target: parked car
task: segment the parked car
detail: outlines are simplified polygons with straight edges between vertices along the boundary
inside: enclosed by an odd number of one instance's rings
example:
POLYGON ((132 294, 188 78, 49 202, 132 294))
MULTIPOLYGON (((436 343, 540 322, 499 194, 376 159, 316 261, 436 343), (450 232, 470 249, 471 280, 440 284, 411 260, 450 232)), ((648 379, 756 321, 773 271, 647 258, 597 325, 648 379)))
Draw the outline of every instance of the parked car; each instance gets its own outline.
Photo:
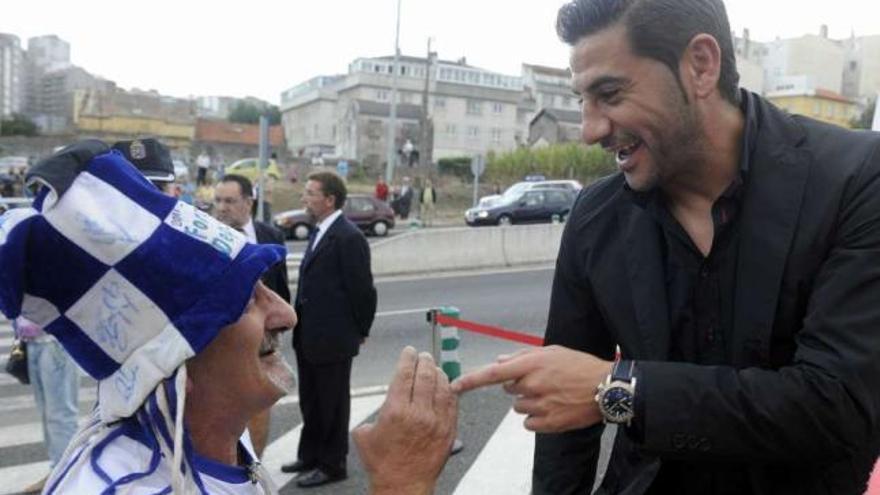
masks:
POLYGON ((561 189, 530 189, 513 196, 509 196, 505 193, 498 202, 487 207, 477 207, 467 210, 465 214, 466 223, 471 226, 488 225, 507 225, 523 223, 551 222, 555 215, 560 221, 564 221, 569 212, 577 194, 571 190, 561 189))
POLYGON ((477 206, 481 208, 487 208, 495 204, 499 204, 502 202, 508 202, 512 198, 519 197, 523 191, 538 188, 545 189, 563 189, 572 191, 576 193, 582 189, 582 184, 576 180, 543 180, 537 181, 528 180, 516 183, 507 188, 501 195, 491 195, 480 198, 477 206))
MULTIPOLYGON (((234 174, 243 176, 249 179, 254 185, 258 181, 259 171, 258 166, 259 158, 246 158, 237 161, 225 167, 224 174, 234 174)), ((282 178, 282 174, 278 166, 274 161, 270 160, 265 170, 265 177, 269 179, 278 179, 282 178)))
MULTIPOLYGON (((342 211, 345 217, 360 228, 364 233, 379 236, 385 236, 395 223, 394 212, 388 204, 369 195, 352 194, 348 196, 342 211)), ((275 225, 285 233, 286 238, 300 240, 307 239, 312 223, 304 209, 296 209, 279 213, 272 218, 275 225)))

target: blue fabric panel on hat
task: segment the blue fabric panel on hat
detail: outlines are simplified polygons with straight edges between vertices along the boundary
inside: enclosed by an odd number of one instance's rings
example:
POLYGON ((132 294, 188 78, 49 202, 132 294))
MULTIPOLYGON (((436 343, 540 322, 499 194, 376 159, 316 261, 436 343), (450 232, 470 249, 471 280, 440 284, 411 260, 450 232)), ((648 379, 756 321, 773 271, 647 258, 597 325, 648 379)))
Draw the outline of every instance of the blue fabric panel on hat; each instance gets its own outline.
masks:
POLYGON ((41 215, 33 218, 34 224, 30 234, 27 256, 26 284, 25 291, 33 295, 47 300, 54 304, 61 314, 75 304, 110 268, 87 253, 56 230, 41 215))
POLYGON ((83 370, 93 377, 99 380, 108 376, 117 370, 121 365, 112 359, 73 322, 63 315, 43 329, 48 333, 55 336, 65 349, 83 370))
POLYGON ((183 314, 173 319, 174 323, 197 353, 203 349, 216 335, 219 329, 238 320, 246 308, 257 282, 262 274, 270 267, 284 259, 286 251, 283 246, 266 244, 258 245, 247 243, 227 271, 211 282, 211 290, 198 300, 195 305, 183 314))
POLYGON ((165 195, 160 192, 131 164, 126 160, 119 151, 114 150, 109 153, 97 156, 89 164, 87 171, 108 183, 160 219, 165 218, 174 207, 177 201, 173 198, 165 195))
POLYGON ((195 239, 163 223, 157 229, 144 243, 114 267, 120 273, 160 307, 172 322, 182 313, 195 304, 198 299, 215 290, 213 286, 215 280, 223 276, 231 261, 209 244, 195 239))

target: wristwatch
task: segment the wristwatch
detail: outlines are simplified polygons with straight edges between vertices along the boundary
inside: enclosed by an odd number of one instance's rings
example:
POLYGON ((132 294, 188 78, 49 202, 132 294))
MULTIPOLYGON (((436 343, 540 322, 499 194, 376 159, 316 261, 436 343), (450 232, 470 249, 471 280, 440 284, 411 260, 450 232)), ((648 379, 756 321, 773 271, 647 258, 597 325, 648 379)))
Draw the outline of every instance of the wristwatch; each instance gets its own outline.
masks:
POLYGON ((629 425, 634 416, 634 401, 636 386, 636 379, 634 375, 634 361, 628 360, 624 361, 615 361, 611 373, 606 378, 604 382, 599 385, 595 399, 606 423, 629 425))

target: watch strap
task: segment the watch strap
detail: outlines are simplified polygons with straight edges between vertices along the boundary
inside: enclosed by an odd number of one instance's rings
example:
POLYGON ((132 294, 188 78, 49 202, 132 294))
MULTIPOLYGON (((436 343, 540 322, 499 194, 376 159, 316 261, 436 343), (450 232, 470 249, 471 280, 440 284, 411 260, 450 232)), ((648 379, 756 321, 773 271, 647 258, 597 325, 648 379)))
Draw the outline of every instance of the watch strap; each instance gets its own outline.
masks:
POLYGON ((635 361, 629 360, 617 360, 612 368, 611 377, 611 381, 623 381, 629 383, 631 382, 634 375, 634 371, 635 361))

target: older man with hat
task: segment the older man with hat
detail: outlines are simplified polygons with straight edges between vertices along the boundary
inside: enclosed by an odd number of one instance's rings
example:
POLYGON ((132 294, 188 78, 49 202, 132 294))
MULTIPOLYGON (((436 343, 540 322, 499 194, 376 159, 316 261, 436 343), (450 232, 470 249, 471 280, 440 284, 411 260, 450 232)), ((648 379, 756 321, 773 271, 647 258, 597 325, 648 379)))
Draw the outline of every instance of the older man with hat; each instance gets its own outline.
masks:
POLYGON ((24 315, 56 338, 77 363, 98 381, 98 401, 90 419, 75 436, 47 482, 44 493, 211 493, 262 494, 276 491, 243 435, 247 421, 293 388, 293 373, 278 351, 279 335, 297 323, 292 307, 259 282, 264 271, 285 257, 282 246, 250 244, 241 234, 188 205, 158 192, 121 153, 98 141, 85 141, 68 147, 35 166, 27 176, 28 183, 42 185, 32 207, 12 210, 0 217, 0 309, 9 319, 24 315))

